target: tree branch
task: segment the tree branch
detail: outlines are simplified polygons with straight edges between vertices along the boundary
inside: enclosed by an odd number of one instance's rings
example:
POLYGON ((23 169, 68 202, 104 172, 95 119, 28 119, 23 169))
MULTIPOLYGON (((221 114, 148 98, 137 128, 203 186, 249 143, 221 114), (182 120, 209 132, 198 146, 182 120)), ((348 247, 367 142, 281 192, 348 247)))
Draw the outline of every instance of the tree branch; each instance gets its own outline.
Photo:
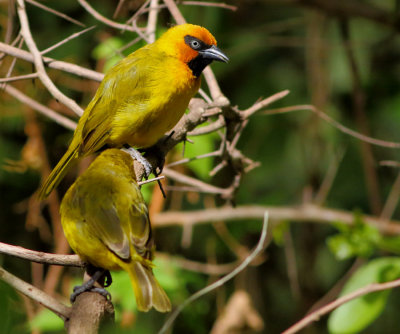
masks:
POLYGON ((341 297, 308 315, 292 326, 281 334, 293 334, 298 332, 309 325, 315 321, 319 321, 320 317, 332 311, 342 305, 354 299, 370 293, 395 288, 400 286, 400 279, 394 281, 383 283, 376 283, 370 284, 353 292, 341 297))
POLYGON ((25 5, 24 0, 17 0, 17 11, 19 16, 21 27, 21 33, 27 46, 32 54, 34 63, 39 77, 42 82, 55 99, 59 101, 74 111, 77 115, 81 116, 83 114, 83 110, 80 108, 76 102, 62 93, 55 85, 48 76, 45 70, 41 55, 34 41, 29 27, 28 18, 25 9, 25 5))
POLYGON ((23 281, 17 277, 4 270, 4 268, 0 267, 0 278, 14 288, 28 297, 38 302, 55 313, 59 316, 64 320, 68 319, 71 313, 71 308, 66 306, 37 288, 23 281))
POLYGON ((5 254, 17 257, 23 259, 39 263, 54 265, 71 266, 80 267, 84 267, 85 263, 82 261, 78 255, 68 255, 54 254, 35 251, 18 246, 11 245, 4 243, 0 242, 0 254, 5 254))
MULTIPOLYGON (((324 208, 308 204, 307 205, 288 207, 252 206, 253 205, 243 206, 239 206, 235 208, 230 207, 182 212, 165 212, 152 216, 152 223, 154 227, 159 227, 189 224, 202 224, 221 221, 236 221, 253 219, 258 220, 262 218, 265 211, 268 211, 271 221, 289 220, 295 222, 302 222, 332 224, 338 222, 351 226, 354 222, 354 213, 341 210, 324 208)), ((376 228, 383 233, 400 235, 400 221, 392 220, 383 220, 377 217, 368 215, 362 215, 362 221, 376 228)))

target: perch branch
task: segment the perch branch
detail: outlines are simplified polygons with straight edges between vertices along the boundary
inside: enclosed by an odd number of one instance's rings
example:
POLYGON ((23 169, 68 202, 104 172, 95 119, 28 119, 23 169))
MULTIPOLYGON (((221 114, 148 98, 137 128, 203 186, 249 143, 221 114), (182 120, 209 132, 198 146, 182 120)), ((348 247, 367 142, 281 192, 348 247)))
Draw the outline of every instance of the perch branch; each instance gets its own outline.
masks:
POLYGON ((0 254, 5 254, 17 257, 23 259, 39 263, 54 265, 71 266, 80 267, 84 267, 85 263, 80 259, 78 255, 68 255, 54 254, 35 251, 18 246, 11 245, 4 243, 0 242, 0 254))

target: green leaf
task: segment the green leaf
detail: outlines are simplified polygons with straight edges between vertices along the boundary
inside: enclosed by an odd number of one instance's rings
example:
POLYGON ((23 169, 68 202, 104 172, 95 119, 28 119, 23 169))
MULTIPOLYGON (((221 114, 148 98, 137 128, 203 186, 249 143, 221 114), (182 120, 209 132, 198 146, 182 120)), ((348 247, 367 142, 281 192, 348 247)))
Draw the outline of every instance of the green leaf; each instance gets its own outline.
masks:
POLYGON ((382 237, 378 229, 363 222, 360 215, 356 213, 354 223, 353 225, 337 224, 334 226, 341 232, 328 238, 327 241, 328 246, 337 259, 342 260, 356 256, 367 257, 371 256, 380 245, 382 237))
POLYGON ((287 231, 289 231, 289 227, 290 225, 288 221, 282 221, 273 228, 272 234, 274 242, 278 245, 281 246, 284 244, 284 236, 287 231))
POLYGON ((41 331, 54 331, 61 330, 64 328, 64 324, 63 320, 56 315, 56 314, 51 311, 47 309, 44 309, 40 312, 30 321, 29 325, 31 329, 31 330, 38 329, 41 331))
MULTIPOLYGON (((332 312, 328 320, 328 328, 330 333, 335 334, 339 334, 358 333, 368 326, 382 313, 391 290, 382 291, 371 293, 355 299, 341 306, 332 312)), ((341 296, 348 294, 371 283, 381 283, 393 280, 400 277, 400 258, 396 257, 385 257, 383 258, 375 259, 358 269, 348 281, 341 292, 341 296)))
POLYGON ((115 52, 122 47, 124 43, 123 43, 122 39, 115 37, 111 37, 101 43, 93 50, 92 55, 95 59, 99 60, 102 59, 106 59, 105 66, 104 64, 103 72, 106 72, 119 61, 123 58, 121 55, 115 52))

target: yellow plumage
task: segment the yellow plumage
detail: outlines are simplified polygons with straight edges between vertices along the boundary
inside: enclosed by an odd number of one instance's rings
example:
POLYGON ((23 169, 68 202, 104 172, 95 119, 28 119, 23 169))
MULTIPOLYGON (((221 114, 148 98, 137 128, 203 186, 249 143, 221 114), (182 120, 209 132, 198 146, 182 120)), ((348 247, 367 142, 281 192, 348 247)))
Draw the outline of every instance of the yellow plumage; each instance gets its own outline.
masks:
POLYGON ((126 144, 136 148, 144 148, 152 145, 177 123, 186 109, 190 100, 200 87, 200 73, 213 60, 227 61, 227 57, 217 48, 215 38, 203 27, 187 24, 171 28, 157 41, 134 52, 114 66, 105 76, 92 100, 86 109, 77 126, 71 143, 67 151, 56 166, 39 192, 39 198, 46 198, 58 184, 72 165, 79 159, 98 151, 105 147, 121 147, 126 144), (196 38, 203 49, 198 48, 187 36, 196 38))
POLYGON ((112 270, 124 270, 129 272, 139 311, 147 311, 152 307, 161 312, 168 312, 172 307, 166 294, 155 278, 152 271, 152 255, 154 247, 147 208, 137 183, 130 155, 118 149, 108 149, 102 153, 74 183, 66 193, 61 204, 61 220, 65 235, 71 247, 83 260, 96 267, 112 270))

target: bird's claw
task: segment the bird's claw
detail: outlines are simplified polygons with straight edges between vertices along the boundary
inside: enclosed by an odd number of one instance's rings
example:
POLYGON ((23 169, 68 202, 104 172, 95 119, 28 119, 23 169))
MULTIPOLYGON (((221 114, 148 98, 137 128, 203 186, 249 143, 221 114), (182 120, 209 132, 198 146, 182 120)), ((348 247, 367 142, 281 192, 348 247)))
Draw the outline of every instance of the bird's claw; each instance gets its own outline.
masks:
POLYGON ((153 169, 152 165, 151 165, 147 159, 143 157, 141 153, 135 149, 131 147, 127 148, 122 148, 121 150, 129 154, 132 158, 136 160, 142 164, 145 170, 145 178, 148 179, 153 169))
POLYGON ((94 287, 95 286, 88 287, 84 286, 84 284, 80 286, 75 286, 73 289, 74 292, 71 294, 70 299, 71 303, 74 303, 77 297, 81 294, 85 292, 93 292, 98 293, 106 298, 106 300, 111 301, 112 298, 110 293, 106 290, 104 288, 94 287))

